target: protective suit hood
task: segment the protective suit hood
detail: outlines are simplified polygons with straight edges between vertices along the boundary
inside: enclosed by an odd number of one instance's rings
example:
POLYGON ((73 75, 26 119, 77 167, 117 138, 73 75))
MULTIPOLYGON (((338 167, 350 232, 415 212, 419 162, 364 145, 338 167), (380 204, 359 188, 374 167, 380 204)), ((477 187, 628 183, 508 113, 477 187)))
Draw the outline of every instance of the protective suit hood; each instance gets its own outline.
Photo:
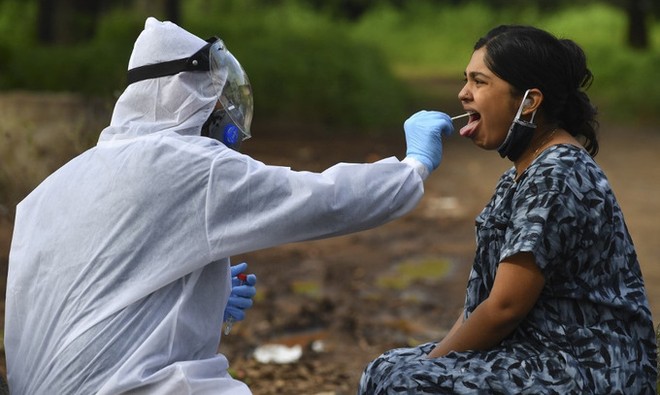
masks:
MULTIPOLYGON (((185 72, 174 75, 140 81, 129 85, 117 101, 112 116, 110 125, 102 131, 99 141, 103 141, 132 138, 154 133, 167 133, 172 132, 182 135, 200 135, 201 128, 213 110, 218 99, 217 91, 213 87, 213 82, 206 73, 185 72)), ((171 22, 162 22, 150 16, 146 21, 144 29, 136 40, 128 65, 128 69, 188 57, 192 55, 206 45, 206 41, 190 33, 171 22)))

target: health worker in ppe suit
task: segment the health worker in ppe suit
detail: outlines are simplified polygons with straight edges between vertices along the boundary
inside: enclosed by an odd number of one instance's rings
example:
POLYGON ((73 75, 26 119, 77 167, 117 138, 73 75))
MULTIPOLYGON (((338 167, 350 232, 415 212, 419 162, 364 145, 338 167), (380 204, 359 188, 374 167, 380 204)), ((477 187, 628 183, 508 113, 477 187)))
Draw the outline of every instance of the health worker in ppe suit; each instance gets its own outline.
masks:
POLYGON ((230 256, 292 242, 331 237, 375 227, 408 213, 423 196, 423 180, 439 165, 442 154, 441 137, 454 131, 447 114, 423 110, 404 122, 407 146, 406 158, 400 161, 393 157, 369 164, 338 164, 320 173, 294 171, 287 167, 268 166, 231 148, 250 135, 252 108, 251 89, 243 69, 219 39, 203 40, 172 23, 148 18, 129 59, 128 86, 116 103, 110 125, 102 131, 97 145, 78 156, 51 175, 18 205, 10 254, 6 306, 5 345, 9 386, 15 394, 121 394, 251 394, 247 386, 229 376, 227 359, 218 353, 224 317, 242 318, 243 310, 250 305, 256 279, 249 276, 246 285, 231 287, 246 264, 230 266, 230 256))

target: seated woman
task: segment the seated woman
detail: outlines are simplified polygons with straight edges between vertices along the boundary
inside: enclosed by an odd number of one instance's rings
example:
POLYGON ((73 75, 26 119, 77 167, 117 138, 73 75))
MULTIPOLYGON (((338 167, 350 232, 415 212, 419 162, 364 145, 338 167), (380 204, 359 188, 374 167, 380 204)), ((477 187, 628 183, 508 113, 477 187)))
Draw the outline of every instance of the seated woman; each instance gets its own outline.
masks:
POLYGON ((499 26, 477 41, 465 72, 466 82, 458 97, 471 119, 459 133, 485 150, 496 150, 514 163, 501 177, 491 200, 476 219, 477 249, 468 283, 464 311, 443 341, 413 348, 390 350, 370 363, 363 374, 358 393, 371 395, 388 394, 656 394, 656 346, 653 325, 638 259, 621 210, 604 173, 593 159, 599 148, 596 132, 595 110, 584 91, 593 80, 583 50, 571 40, 559 39, 540 29, 524 26, 499 26))

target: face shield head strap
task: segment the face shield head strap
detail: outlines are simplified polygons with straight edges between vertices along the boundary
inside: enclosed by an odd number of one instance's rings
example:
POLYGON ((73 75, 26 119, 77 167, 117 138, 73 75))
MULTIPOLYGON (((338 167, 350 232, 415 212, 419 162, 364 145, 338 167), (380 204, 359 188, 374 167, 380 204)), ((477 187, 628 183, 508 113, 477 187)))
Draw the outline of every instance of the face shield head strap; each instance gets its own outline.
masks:
POLYGON ((160 63, 141 66, 128 70, 127 75, 127 84, 129 85, 136 82, 148 79, 157 78, 170 75, 174 75, 184 71, 193 72, 209 71, 210 67, 209 56, 210 48, 215 42, 219 40, 216 36, 206 40, 207 44, 194 54, 187 58, 179 59, 160 63))

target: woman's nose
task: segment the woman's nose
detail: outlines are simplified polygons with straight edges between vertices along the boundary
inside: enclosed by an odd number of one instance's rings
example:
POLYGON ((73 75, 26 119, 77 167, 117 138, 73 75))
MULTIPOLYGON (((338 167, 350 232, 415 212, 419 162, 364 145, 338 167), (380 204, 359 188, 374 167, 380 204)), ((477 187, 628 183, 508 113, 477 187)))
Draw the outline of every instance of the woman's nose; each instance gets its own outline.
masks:
POLYGON ((459 91, 458 95, 458 99, 462 102, 470 100, 469 99, 469 92, 467 88, 467 84, 465 84, 463 88, 459 91))

